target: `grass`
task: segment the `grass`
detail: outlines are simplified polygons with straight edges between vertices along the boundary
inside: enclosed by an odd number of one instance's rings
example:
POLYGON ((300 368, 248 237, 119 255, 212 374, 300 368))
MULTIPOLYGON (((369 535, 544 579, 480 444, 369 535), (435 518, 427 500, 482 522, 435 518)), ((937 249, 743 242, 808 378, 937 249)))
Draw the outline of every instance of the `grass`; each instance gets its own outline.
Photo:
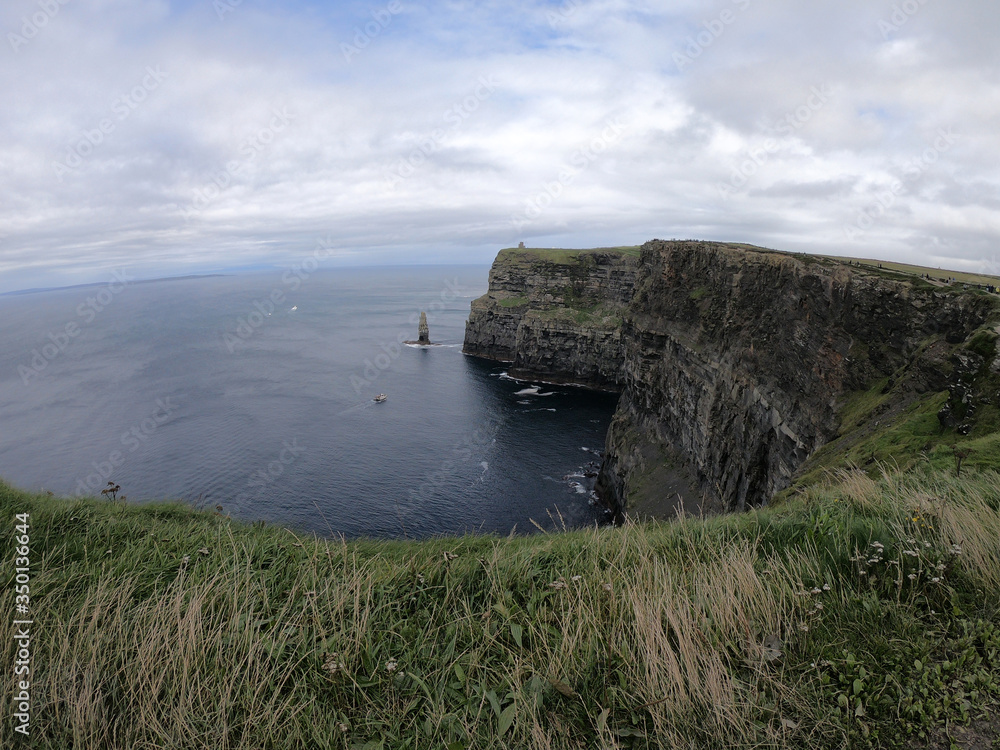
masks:
POLYGON ((534 248, 507 248, 499 252, 503 255, 517 257, 521 257, 526 261, 532 262, 541 260, 559 264, 577 263, 584 256, 600 253, 609 253, 638 258, 641 254, 641 246, 620 246, 616 247, 609 247, 586 249, 534 248))
POLYGON ((818 256, 841 262, 858 263, 876 270, 881 269, 920 277, 927 273, 934 281, 942 281, 948 279, 954 279, 960 283, 1000 286, 1000 277, 994 275, 964 272, 902 263, 859 258, 835 256, 818 256))
MULTIPOLYGON (((32 746, 50 748, 475 748, 902 747, 942 722, 964 722, 993 707, 1000 692, 1000 475, 968 471, 960 481, 940 470, 879 477, 843 472, 773 507, 741 515, 513 538, 472 537, 418 542, 330 541, 169 505, 129 506, 113 501, 55 499, 0 486, 0 504, 7 518, 30 512, 33 629, 32 746)), ((13 612, 13 570, 7 564, 0 606, 13 612)), ((1 625, 5 663, 14 662, 10 618, 1 625)), ((10 721, 0 727, 0 742, 13 745, 10 721)), ((0 687, 5 706, 12 704, 12 681, 0 687)))
POLYGON ((529 304, 529 299, 524 296, 520 296, 516 297, 509 297, 498 300, 499 305, 504 308, 511 308, 524 306, 529 304))

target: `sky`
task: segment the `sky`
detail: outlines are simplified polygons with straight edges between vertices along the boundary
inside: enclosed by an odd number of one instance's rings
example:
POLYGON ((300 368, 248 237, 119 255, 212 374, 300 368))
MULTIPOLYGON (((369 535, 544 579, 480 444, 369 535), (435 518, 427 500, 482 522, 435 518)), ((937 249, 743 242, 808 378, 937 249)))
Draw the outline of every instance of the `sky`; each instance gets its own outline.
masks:
POLYGON ((1000 273, 1000 45, 1000 4, 981 0, 714 0, 414 1, 224 0, 2 0, 0 15, 0 291, 106 280, 116 268, 140 278, 269 266, 289 268, 317 257, 325 266, 490 262, 502 246, 596 247, 674 238, 748 242, 781 250, 897 260, 939 267, 1000 273))

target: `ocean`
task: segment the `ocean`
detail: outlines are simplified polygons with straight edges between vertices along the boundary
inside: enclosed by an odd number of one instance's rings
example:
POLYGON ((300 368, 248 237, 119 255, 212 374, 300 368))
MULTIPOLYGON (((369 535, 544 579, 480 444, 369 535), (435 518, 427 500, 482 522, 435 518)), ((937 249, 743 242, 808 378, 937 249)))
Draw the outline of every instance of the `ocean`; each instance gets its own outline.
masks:
POLYGON ((273 271, 141 282, 110 275, 106 284, 0 297, 0 477, 18 487, 63 496, 96 495, 112 481, 131 502, 177 499, 247 521, 262 520, 329 537, 417 538, 468 533, 532 533, 541 528, 572 528, 604 522, 604 512, 593 503, 592 486, 616 397, 576 388, 510 380, 503 365, 462 355, 461 346, 471 301, 486 291, 488 267, 469 266, 273 271), (426 311, 433 347, 418 348, 403 343, 416 338, 420 311, 426 311), (381 392, 389 397, 381 404, 371 399, 381 392))

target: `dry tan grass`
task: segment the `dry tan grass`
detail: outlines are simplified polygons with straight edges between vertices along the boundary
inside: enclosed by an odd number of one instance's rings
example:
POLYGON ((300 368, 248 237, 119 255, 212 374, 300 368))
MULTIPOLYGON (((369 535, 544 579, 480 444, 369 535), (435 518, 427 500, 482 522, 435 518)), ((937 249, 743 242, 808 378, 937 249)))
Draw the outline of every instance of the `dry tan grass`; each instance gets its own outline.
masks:
MULTIPOLYGON (((668 527, 632 526, 518 540, 466 542, 476 552, 451 560, 440 553, 452 542, 437 542, 432 556, 415 547, 383 553, 335 543, 298 543, 266 553, 223 526, 208 559, 196 558, 158 580, 145 576, 138 563, 126 573, 109 577, 100 563, 84 578, 50 564, 37 614, 35 710, 39 728, 57 739, 42 747, 107 748, 256 748, 267 745, 346 747, 381 734, 475 738, 475 747, 557 750, 629 746, 616 732, 633 722, 646 727, 661 748, 783 746, 798 724, 837 733, 821 706, 811 702, 783 658, 764 646, 776 642, 789 653, 804 642, 799 628, 808 622, 800 590, 825 579, 823 557, 812 540, 795 531, 765 541, 761 529, 779 516, 763 513, 704 522, 689 518, 668 527), (517 718, 503 736, 488 692, 517 718), (297 554, 295 566, 254 567, 263 559, 286 559, 297 554), (323 661, 334 650, 345 669, 329 673, 323 661), (388 675, 385 659, 400 656, 398 672, 388 675)), ((1000 478, 992 473, 958 480, 890 477, 875 481, 858 472, 843 472, 833 487, 817 489, 810 503, 787 512, 806 518, 838 497, 882 531, 895 528, 897 540, 913 533, 911 512, 917 508, 933 523, 926 536, 940 548, 961 545, 956 561, 982 588, 1000 594, 1000 478)), ((823 595, 828 607, 846 609, 853 582, 831 580, 834 591, 823 595)), ((0 609, 12 607, 12 592, 2 591, 0 609)), ((0 629, 8 645, 13 631, 9 619, 0 629)), ((10 702, 11 686, 0 684, 0 700, 10 702)))

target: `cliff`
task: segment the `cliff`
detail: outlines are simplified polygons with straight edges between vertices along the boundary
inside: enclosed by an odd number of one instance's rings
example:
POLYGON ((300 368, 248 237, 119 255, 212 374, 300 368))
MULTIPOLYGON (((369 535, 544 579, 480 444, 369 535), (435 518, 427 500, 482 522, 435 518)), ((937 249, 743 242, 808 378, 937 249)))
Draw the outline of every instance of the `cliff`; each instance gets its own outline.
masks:
POLYGON ((633 295, 639 262, 639 248, 613 248, 585 251, 507 249, 500 252, 490 272, 488 292, 472 303, 463 350, 468 354, 510 363, 511 376, 543 379, 553 382, 570 382, 606 390, 619 391, 623 378, 622 317, 633 295))
POLYGON ((597 491, 613 511, 648 504, 663 492, 665 466, 685 470, 693 493, 702 493, 734 511, 762 504, 811 469, 838 464, 863 441, 875 460, 871 441, 933 406, 936 434, 932 443, 974 433, 975 395, 992 387, 995 332, 980 330, 979 354, 969 348, 973 335, 991 321, 997 307, 995 295, 929 283, 922 279, 860 268, 835 260, 767 251, 742 245, 653 240, 634 253, 574 253, 556 262, 542 253, 502 251, 491 272, 489 293, 475 302, 466 333, 466 353, 512 362, 511 373, 616 389, 622 392, 608 437, 597 491), (816 452, 833 441, 840 452, 817 465, 816 452))

